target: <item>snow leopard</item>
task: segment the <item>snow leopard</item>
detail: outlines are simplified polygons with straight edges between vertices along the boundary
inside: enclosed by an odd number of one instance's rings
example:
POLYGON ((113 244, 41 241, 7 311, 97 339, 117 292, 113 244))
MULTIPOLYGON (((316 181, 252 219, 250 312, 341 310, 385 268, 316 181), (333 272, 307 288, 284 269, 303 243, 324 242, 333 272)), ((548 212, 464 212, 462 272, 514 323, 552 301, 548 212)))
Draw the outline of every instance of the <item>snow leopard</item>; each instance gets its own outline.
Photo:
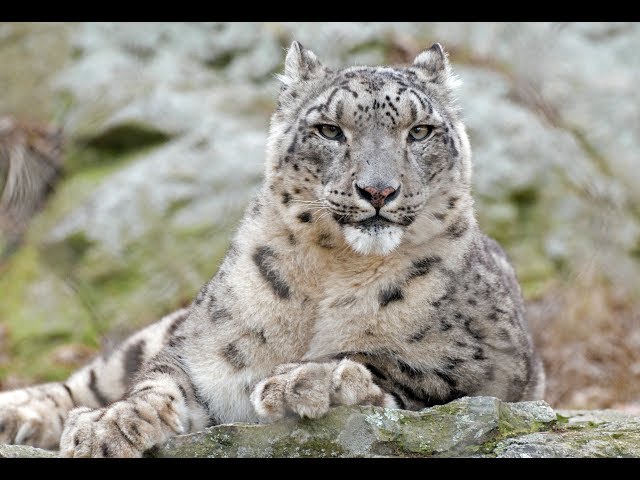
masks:
POLYGON ((201 289, 189 307, 176 311, 129 337, 112 353, 103 354, 66 380, 0 393, 0 442, 32 445, 52 449, 67 457, 137 457, 174 436, 229 422, 272 422, 287 416, 319 418, 336 405, 367 405, 416 410, 468 396, 487 395, 510 401, 541 399, 544 392, 544 371, 529 333, 521 290, 513 267, 499 244, 481 232, 473 212, 471 146, 455 95, 459 81, 440 43, 420 52, 410 66, 353 66, 337 69, 325 67, 314 53, 295 41, 287 51, 277 106, 271 118, 262 188, 250 202, 218 271, 201 289))

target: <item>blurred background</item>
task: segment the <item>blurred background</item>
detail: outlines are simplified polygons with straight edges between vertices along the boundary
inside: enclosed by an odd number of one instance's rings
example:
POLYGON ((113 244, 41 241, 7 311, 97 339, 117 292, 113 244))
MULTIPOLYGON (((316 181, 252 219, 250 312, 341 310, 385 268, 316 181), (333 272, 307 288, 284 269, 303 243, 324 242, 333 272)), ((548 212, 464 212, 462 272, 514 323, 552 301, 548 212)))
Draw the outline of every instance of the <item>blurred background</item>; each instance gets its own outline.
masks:
POLYGON ((640 24, 336 23, 40 24, 0 23, 0 390, 61 378, 134 330, 189 302, 200 287, 215 271, 245 206, 260 182, 269 115, 275 107, 278 85, 273 75, 283 68, 284 50, 294 38, 315 51, 327 66, 410 63, 417 53, 437 41, 443 44, 463 84, 459 96, 474 153, 474 192, 481 227, 502 243, 515 263, 527 302, 529 321, 549 377, 546 398, 555 408, 616 408, 640 412, 640 88, 640 24))

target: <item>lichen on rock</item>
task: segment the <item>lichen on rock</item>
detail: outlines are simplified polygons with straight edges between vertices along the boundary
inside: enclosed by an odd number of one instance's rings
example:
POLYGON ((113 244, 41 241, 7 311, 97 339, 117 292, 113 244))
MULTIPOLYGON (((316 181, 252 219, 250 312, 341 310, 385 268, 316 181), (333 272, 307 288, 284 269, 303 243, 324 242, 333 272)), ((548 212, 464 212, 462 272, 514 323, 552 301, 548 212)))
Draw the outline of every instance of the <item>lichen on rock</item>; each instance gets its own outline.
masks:
MULTIPOLYGON (((569 420, 561 424, 552 408, 543 401, 512 403, 503 402, 493 397, 466 397, 447 404, 425 409, 417 412, 376 407, 336 407, 319 420, 289 418, 273 424, 263 425, 234 424, 212 427, 202 432, 176 437, 149 454, 158 457, 449 457, 544 456, 586 456, 587 452, 595 456, 640 455, 638 447, 632 444, 640 433, 640 419, 622 414, 616 416, 617 422, 609 431, 571 427, 571 435, 563 425, 582 425, 579 420, 586 412, 578 411, 567 413, 569 420), (602 436, 619 434, 617 446, 612 447, 601 442, 602 436), (591 444, 590 450, 584 451, 574 448, 577 441, 591 444)), ((592 413, 597 418, 606 419, 612 414, 606 410, 592 413)))
MULTIPOLYGON (((239 423, 214 426, 200 432, 174 437, 164 444, 147 452, 149 457, 216 458, 241 457, 314 457, 331 458, 354 457, 640 457, 640 418, 616 411, 562 411, 557 413, 543 401, 507 403, 492 397, 465 397, 447 404, 414 411, 365 406, 337 407, 320 419, 287 418, 271 424, 253 424, 239 423)), ((53 452, 22 446, 0 445, 0 457, 39 457, 56 456, 53 452)))

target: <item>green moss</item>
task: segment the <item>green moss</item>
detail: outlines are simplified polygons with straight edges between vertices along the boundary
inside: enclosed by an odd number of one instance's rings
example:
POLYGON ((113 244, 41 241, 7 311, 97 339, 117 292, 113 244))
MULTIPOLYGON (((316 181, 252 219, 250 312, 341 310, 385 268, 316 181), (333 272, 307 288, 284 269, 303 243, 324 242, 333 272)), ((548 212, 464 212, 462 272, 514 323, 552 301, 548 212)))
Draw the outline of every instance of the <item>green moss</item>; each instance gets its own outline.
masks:
POLYGON ((517 206, 520 211, 524 213, 538 202, 539 198, 539 193, 537 189, 531 186, 518 190, 512 192, 508 197, 511 203, 517 206))
POLYGON ((70 144, 65 154, 64 163, 64 167, 65 175, 69 178, 76 174, 81 174, 83 178, 92 178, 99 181, 105 175, 114 171, 113 167, 121 164, 119 157, 111 152, 87 145, 87 143, 82 141, 77 141, 70 144))
POLYGON ((178 199, 171 202, 167 208, 166 214, 169 218, 174 215, 186 207, 190 204, 192 200, 187 198, 178 199))
POLYGON ((479 446, 475 452, 473 453, 479 453, 487 456, 494 457, 496 456, 494 452, 499 442, 498 440, 491 440, 487 442, 486 442, 479 446))
POLYGON ((214 274, 228 246, 231 232, 239 217, 240 212, 222 226, 204 225, 186 229, 168 228, 167 219, 173 212, 151 221, 154 226, 147 234, 124 248, 120 256, 112 254, 81 232, 73 234, 58 242, 46 243, 42 241, 61 217, 77 206, 77 197, 92 190, 96 179, 104 173, 96 174, 100 167, 91 167, 66 180, 50 203, 48 209, 35 220, 27 236, 25 246, 6 262, 0 280, 0 320, 9 327, 9 345, 10 361, 0 374, 0 380, 10 372, 32 381, 64 379, 72 368, 54 364, 51 355, 57 347, 70 343, 97 348, 103 335, 112 334, 119 337, 151 322, 174 309, 188 304, 204 282, 214 274))
POLYGON ((249 48, 238 48, 225 51, 218 52, 214 55, 208 58, 203 62, 205 66, 214 70, 223 70, 229 66, 237 56, 240 56, 249 52, 249 48))
POLYGON ((65 120, 75 105, 75 99, 73 95, 69 90, 62 89, 57 91, 52 95, 53 111, 53 120, 55 124, 64 125, 65 120))
POLYGON ((0 302, 0 317, 8 319, 11 330, 10 340, 12 361, 10 368, 27 378, 62 379, 70 372, 51 364, 49 356, 56 347, 72 342, 94 347, 100 344, 100 337, 113 330, 126 333, 149 323, 178 307, 189 303, 204 281, 214 274, 228 245, 228 233, 212 227, 190 232, 153 232, 131 245, 119 259, 97 251, 97 247, 79 234, 61 243, 37 249, 32 246, 26 247, 13 258, 6 275, 0 278, 0 290, 7 293, 8 302, 0 302), (47 290, 47 297, 41 306, 33 302, 31 293, 36 284, 47 290))
POLYGON ((390 47, 390 43, 386 40, 382 38, 376 38, 370 40, 366 42, 361 43, 354 46, 347 51, 347 55, 355 55, 366 52, 373 51, 380 51, 386 59, 387 53, 390 47))
POLYGON ((106 152, 115 157, 134 150, 156 146, 168 140, 170 136, 164 132, 153 127, 147 124, 132 121, 119 124, 102 132, 96 136, 91 137, 86 140, 87 146, 96 148, 106 152))
MULTIPOLYGON (((47 201, 46 209, 33 218, 26 240, 27 244, 38 244, 61 219, 76 208, 87 196, 91 195, 105 178, 136 159, 152 150, 156 146, 151 146, 120 155, 113 155, 109 152, 89 147, 77 142, 71 144, 65 156, 64 164, 65 174, 63 178, 47 201)), ((84 238, 70 239, 70 243, 77 243, 76 247, 81 249, 90 239, 84 238)), ((73 249, 73 245, 69 245, 73 249)))
POLYGON ((94 243, 82 232, 76 232, 66 237, 64 241, 56 244, 46 249, 46 254, 40 257, 45 264, 57 266, 64 265, 66 269, 72 268, 72 266, 82 261, 85 255, 94 243))
POLYGON ((448 415, 456 415, 460 414, 463 408, 459 402, 451 402, 433 407, 431 408, 441 414, 448 415))
POLYGON ((552 228, 550 217, 547 212, 548 200, 541 197, 541 192, 534 188, 523 188, 510 193, 505 201, 487 197, 479 197, 478 217, 481 229, 500 243, 513 261, 525 298, 530 299, 536 298, 544 293, 558 274, 569 267, 565 262, 550 259, 545 249, 544 241, 546 233, 552 228))
POLYGON ((94 243, 86 237, 86 235, 82 232, 77 232, 72 234, 67 237, 65 242, 68 246, 72 254, 78 258, 82 258, 86 252, 94 243))
POLYGON ((498 432, 500 438, 504 438, 517 435, 532 433, 549 430, 557 421, 557 417, 551 421, 547 422, 542 422, 528 416, 521 414, 517 407, 513 407, 507 403, 501 403, 499 407, 499 413, 498 432))
POLYGON ((167 221, 181 208, 187 208, 186 201, 149 222, 156 225, 147 235, 126 246, 120 257, 104 250, 84 232, 76 232, 57 242, 45 242, 53 228, 91 194, 104 178, 155 147, 153 135, 138 143, 114 145, 119 148, 136 147, 129 151, 118 151, 110 141, 96 144, 73 142, 68 150, 65 162, 65 176, 47 202, 47 208, 34 218, 22 248, 2 264, 0 318, 9 328, 9 345, 10 361, 0 373, 0 380, 11 372, 31 381, 63 379, 71 369, 53 363, 51 354, 59 346, 70 343, 96 348, 100 345, 102 336, 116 329, 115 335, 119 336, 149 323, 178 307, 188 304, 203 282, 214 273, 228 245, 232 225, 238 218, 231 219, 229 224, 221 227, 209 225, 188 229, 167 228, 167 221))
POLYGON ((0 378, 5 378, 8 373, 19 374, 22 378, 41 381, 64 379, 70 372, 72 368, 55 364, 50 358, 54 349, 61 345, 73 343, 94 347, 99 343, 93 323, 82 305, 68 288, 68 284, 64 283, 43 266, 39 252, 32 246, 25 246, 11 258, 6 272, 0 278, 0 289, 3 293, 3 299, 0 303, 0 317, 9 330, 9 362, 0 374, 0 378))
POLYGON ((236 52, 231 51, 227 52, 224 52, 218 55, 208 59, 203 63, 210 68, 216 70, 221 70, 229 66, 232 61, 236 56, 236 52))
POLYGON ((96 183, 108 175, 139 157, 147 154, 170 139, 171 137, 163 132, 144 124, 132 122, 119 125, 97 135, 93 132, 87 132, 72 140, 66 150, 63 163, 65 174, 69 180, 73 177, 74 181, 72 185, 78 183, 78 180, 92 180, 96 183))
POLYGON ((218 444, 224 446, 229 446, 233 445, 233 441, 232 436, 225 432, 221 432, 220 434, 210 436, 208 440, 213 441, 218 444))
POLYGON ((453 420, 460 410, 460 406, 454 402, 454 404, 441 405, 432 408, 428 411, 417 414, 404 414, 399 410, 386 410, 383 415, 376 411, 367 421, 374 427, 377 440, 372 446, 372 452, 378 455, 409 456, 436 456, 445 450, 453 448, 456 427, 453 420))

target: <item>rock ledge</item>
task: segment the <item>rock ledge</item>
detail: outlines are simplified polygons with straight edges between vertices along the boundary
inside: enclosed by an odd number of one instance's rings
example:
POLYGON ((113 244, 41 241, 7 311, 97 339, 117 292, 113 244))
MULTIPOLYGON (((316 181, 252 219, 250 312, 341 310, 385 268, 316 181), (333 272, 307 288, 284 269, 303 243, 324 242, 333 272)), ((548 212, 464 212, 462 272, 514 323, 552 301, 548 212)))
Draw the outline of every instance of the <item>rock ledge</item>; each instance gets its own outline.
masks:
MULTIPOLYGON (((289 418, 273 424, 263 425, 237 423, 216 426, 197 433, 177 437, 147 454, 156 457, 433 457, 640 457, 640 418, 617 411, 555 411, 544 401, 509 403, 490 397, 466 397, 447 404, 415 412, 374 407, 336 407, 323 418, 316 420, 289 418)), ((0 445, 0 457, 52 457, 56 453, 24 446, 0 445)))

